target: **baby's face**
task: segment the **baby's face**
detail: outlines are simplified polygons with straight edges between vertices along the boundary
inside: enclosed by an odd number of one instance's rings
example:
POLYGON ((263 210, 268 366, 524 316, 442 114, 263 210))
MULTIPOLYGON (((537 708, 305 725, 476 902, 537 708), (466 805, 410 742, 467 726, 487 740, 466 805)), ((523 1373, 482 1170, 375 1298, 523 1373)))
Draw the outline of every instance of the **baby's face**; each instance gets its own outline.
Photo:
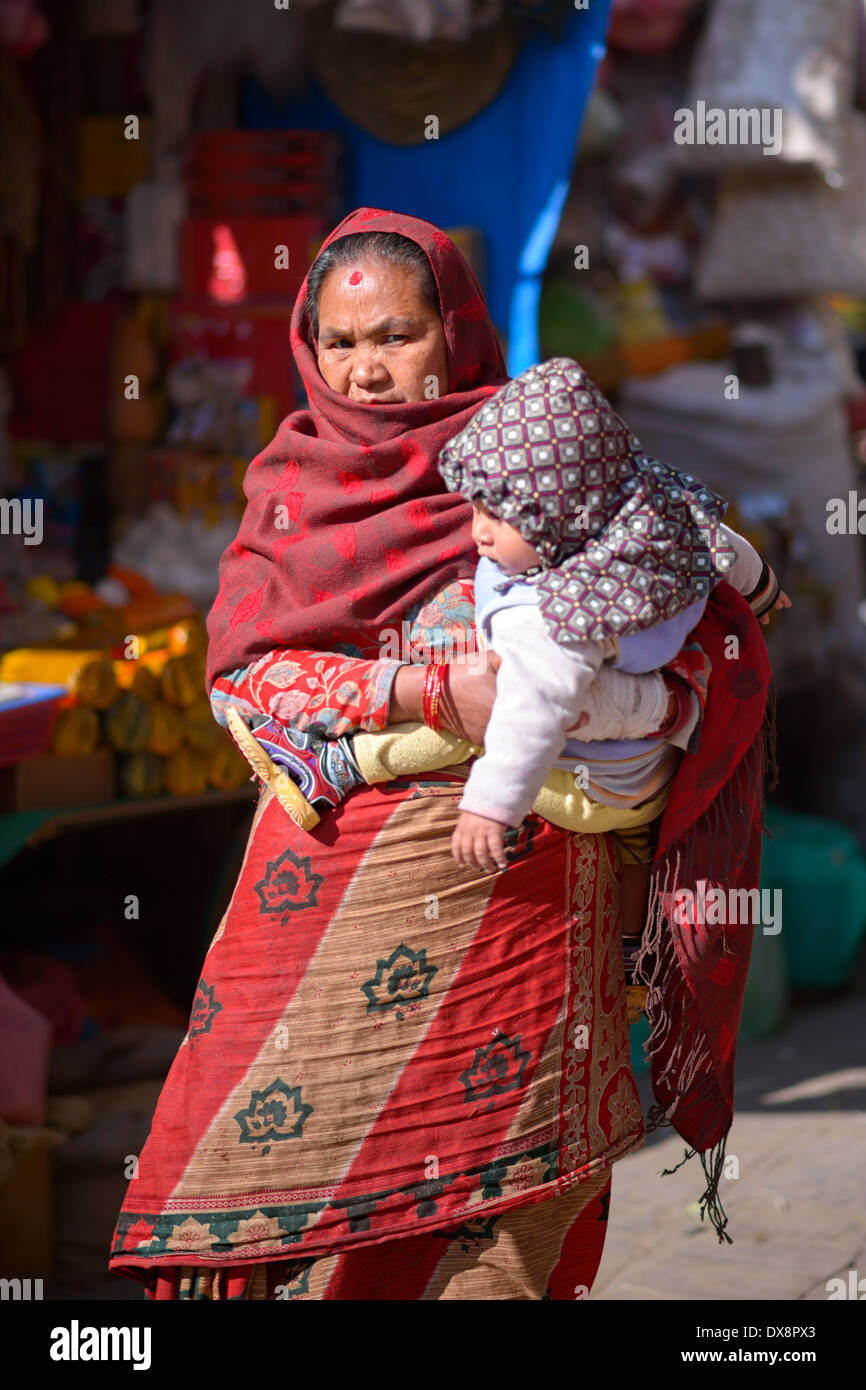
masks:
POLYGON ((492 515, 481 502, 473 502, 472 536, 480 555, 490 558, 509 574, 522 573, 540 564, 541 558, 538 553, 522 536, 516 528, 492 515))

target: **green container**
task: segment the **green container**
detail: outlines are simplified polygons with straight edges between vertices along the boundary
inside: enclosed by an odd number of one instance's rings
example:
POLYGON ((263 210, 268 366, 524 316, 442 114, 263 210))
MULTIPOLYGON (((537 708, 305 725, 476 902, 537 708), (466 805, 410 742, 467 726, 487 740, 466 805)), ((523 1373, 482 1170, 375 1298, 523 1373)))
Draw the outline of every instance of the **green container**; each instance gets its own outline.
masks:
POLYGON ((866 861, 852 832, 841 823, 794 813, 769 805, 766 820, 770 837, 763 840, 761 886, 767 890, 781 889, 781 936, 787 957, 789 983, 793 989, 830 990, 842 987, 849 979, 866 929, 866 861))
POLYGON ((776 935, 764 935, 759 925, 755 928, 749 968, 745 988, 739 1034, 740 1041, 750 1041, 770 1037, 777 1033, 783 1025, 788 1010, 790 993, 789 988, 786 947, 782 939, 784 931, 784 901, 783 897, 783 932, 776 935))
POLYGON ((630 1026, 630 1043, 631 1065, 634 1072, 649 1070, 650 1060, 644 1056, 643 1047, 650 1037, 650 1029, 648 1017, 643 1013, 638 1021, 630 1026))

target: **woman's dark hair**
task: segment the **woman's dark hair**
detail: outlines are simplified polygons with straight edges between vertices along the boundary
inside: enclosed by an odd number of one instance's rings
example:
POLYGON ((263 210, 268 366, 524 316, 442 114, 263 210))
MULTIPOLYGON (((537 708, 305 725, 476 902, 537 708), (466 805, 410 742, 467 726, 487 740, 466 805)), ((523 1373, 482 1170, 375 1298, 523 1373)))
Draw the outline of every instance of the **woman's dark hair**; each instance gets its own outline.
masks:
POLYGON ((351 262, 361 256, 372 258, 380 262, 409 268, 416 274, 420 291, 441 316, 441 308, 437 286, 430 262, 426 254, 418 244, 400 234, 391 232, 362 232, 348 235, 337 240, 324 249, 314 263, 309 273, 305 307, 311 325, 314 342, 318 337, 318 302, 323 281, 333 269, 351 262))

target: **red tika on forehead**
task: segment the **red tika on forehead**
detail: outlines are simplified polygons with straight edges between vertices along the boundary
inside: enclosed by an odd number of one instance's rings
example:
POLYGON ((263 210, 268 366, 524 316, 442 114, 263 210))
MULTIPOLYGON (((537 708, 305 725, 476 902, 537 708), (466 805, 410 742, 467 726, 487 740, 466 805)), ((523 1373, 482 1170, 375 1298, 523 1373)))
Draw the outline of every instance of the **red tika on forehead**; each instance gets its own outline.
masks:
POLYGON ((352 272, 349 278, 349 285, 358 285, 363 279, 362 271, 356 270, 352 272))

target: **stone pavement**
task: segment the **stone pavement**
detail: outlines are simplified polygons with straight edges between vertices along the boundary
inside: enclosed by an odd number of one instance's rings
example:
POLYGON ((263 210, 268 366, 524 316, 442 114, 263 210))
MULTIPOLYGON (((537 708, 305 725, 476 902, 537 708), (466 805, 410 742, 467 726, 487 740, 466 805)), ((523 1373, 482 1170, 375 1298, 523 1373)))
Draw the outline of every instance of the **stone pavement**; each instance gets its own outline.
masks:
MULTIPOLYGON (((735 1116, 726 1152, 739 1160, 739 1178, 722 1179, 720 1190, 734 1244, 722 1247, 707 1220, 701 1224, 697 1202, 705 1184, 697 1156, 668 1177, 659 1174, 681 1160, 687 1146, 669 1130, 655 1131, 644 1149, 614 1165, 609 1225, 602 1262, 590 1297, 594 1300, 825 1300, 827 1280, 853 1269, 866 1281, 866 954, 853 983, 843 995, 793 1006, 784 1030, 769 1040, 739 1044, 735 1116)), ((652 1099, 647 1071, 636 1074, 645 1109, 652 1099)))

